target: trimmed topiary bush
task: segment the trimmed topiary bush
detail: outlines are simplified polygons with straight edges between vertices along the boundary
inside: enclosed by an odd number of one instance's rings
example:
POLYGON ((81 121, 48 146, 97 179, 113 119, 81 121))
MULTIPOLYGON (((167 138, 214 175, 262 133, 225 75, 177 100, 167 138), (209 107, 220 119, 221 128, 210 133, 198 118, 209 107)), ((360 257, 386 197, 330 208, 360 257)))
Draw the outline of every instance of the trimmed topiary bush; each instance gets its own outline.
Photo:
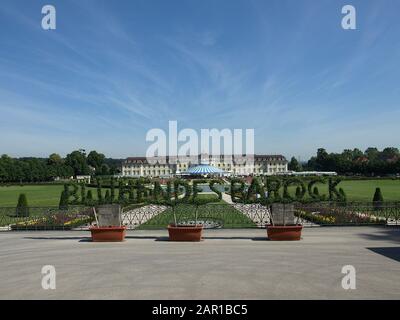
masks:
POLYGON ((321 177, 317 177, 310 180, 310 182, 308 184, 308 193, 312 201, 322 201, 326 200, 326 196, 324 195, 320 195, 318 187, 313 185, 318 183, 323 184, 327 183, 325 182, 327 181, 323 178, 321 177))
POLYGON ((286 201, 295 201, 293 200, 301 201, 304 197, 307 191, 306 187, 302 180, 298 178, 291 178, 284 180, 283 187, 284 185, 283 198, 286 201), (292 185, 297 185, 295 197, 295 199, 290 195, 289 190, 289 186, 291 186, 292 185))
POLYGON ((98 202, 99 204, 103 204, 102 187, 102 182, 100 178, 97 178, 97 196, 98 202))
POLYGON ((384 199, 380 188, 378 187, 377 187, 374 194, 373 199, 373 206, 375 210, 380 210, 382 208, 384 199))
POLYGON ((64 190, 63 190, 60 195, 59 205, 59 209, 62 210, 67 210, 68 208, 68 195, 66 191, 64 190))
POLYGON ((232 202, 239 203, 240 203, 244 202, 246 197, 245 184, 244 180, 239 178, 232 178, 231 181, 231 185, 230 189, 231 193, 231 198, 232 202))
POLYGON ((347 203, 347 197, 343 189, 341 188, 339 188, 339 193, 340 197, 339 202, 344 205, 347 203))
POLYGON ((223 185, 224 182, 222 180, 214 179, 210 181, 209 186, 212 192, 216 193, 218 197, 219 200, 222 200, 222 192, 215 187, 215 184, 222 185, 223 185))
POLYGON ((339 192, 336 188, 337 186, 341 181, 341 179, 339 178, 330 178, 328 179, 329 191, 329 201, 339 201, 341 200, 341 196, 339 192))
POLYGON ((111 178, 110 183, 110 201, 108 201, 112 204, 114 202, 115 198, 115 187, 114 178, 111 178))
POLYGON ((86 204, 90 206, 93 205, 94 205, 94 201, 92 193, 92 190, 88 190, 86 198, 86 204))
POLYGON ((301 188, 302 187, 298 186, 297 185, 295 195, 296 199, 301 199, 303 197, 302 193, 301 188))
POLYGON ((81 186, 81 204, 85 204, 86 202, 86 190, 85 183, 82 183, 81 186))
POLYGON ((16 216, 21 217, 28 217, 29 215, 29 209, 27 199, 25 194, 23 193, 19 195, 18 202, 16 209, 16 216))
POLYGON ((273 177, 268 177, 265 184, 268 192, 268 200, 272 202, 277 202, 282 201, 282 198, 279 192, 280 189, 282 185, 282 181, 280 179, 273 177))
POLYGON ((110 204, 111 202, 110 190, 106 190, 105 196, 104 199, 105 204, 110 204))

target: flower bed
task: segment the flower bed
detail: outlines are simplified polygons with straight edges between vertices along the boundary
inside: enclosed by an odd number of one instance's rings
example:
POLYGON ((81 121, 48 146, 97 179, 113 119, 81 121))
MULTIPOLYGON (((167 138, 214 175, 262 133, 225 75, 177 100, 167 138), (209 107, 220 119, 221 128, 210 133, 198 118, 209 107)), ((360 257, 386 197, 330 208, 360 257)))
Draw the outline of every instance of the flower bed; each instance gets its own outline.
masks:
POLYGON ((376 216, 368 212, 369 213, 358 211, 352 211, 339 208, 319 208, 314 210, 308 209, 299 209, 295 210, 295 216, 308 221, 314 223, 322 225, 344 225, 373 224, 386 224, 386 219, 381 217, 376 216))
POLYGON ((89 215, 85 214, 71 214, 59 212, 53 214, 32 218, 28 220, 20 221, 12 225, 11 226, 11 230, 69 230, 92 222, 94 218, 89 215))

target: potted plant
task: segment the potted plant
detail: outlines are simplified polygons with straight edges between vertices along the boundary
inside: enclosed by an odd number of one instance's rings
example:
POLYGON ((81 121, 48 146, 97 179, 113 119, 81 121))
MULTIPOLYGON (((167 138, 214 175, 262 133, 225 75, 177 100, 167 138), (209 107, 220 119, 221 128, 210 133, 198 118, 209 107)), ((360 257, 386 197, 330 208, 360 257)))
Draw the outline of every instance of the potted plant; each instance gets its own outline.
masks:
MULTIPOLYGON (((180 202, 188 202, 191 192, 189 184, 185 181, 178 179, 174 181, 174 203, 172 207, 174 222, 168 225, 169 241, 201 241, 202 238, 203 224, 198 223, 197 204, 195 207, 195 219, 194 224, 190 224, 186 221, 187 222, 179 222, 177 217, 176 210, 176 204, 179 198, 178 190, 179 192, 179 186, 183 186, 185 189, 185 193, 183 198, 180 202)), ((192 206, 188 206, 189 209, 194 207, 192 206)))
POLYGON ((271 224, 267 225, 267 233, 269 240, 278 241, 289 241, 300 240, 301 238, 302 225, 294 221, 294 204, 290 203, 273 203, 270 208, 271 213, 270 218, 271 224))
POLYGON ((93 208, 94 213, 96 222, 96 225, 90 227, 91 234, 93 242, 119 242, 124 241, 126 232, 126 227, 121 225, 121 207, 117 204, 112 205, 101 205, 96 208, 93 208))
POLYGON ((203 224, 198 223, 197 206, 195 206, 195 219, 194 224, 190 224, 186 222, 183 223, 178 221, 176 213, 175 205, 172 209, 173 210, 174 222, 168 225, 169 241, 201 241, 202 239, 203 224))

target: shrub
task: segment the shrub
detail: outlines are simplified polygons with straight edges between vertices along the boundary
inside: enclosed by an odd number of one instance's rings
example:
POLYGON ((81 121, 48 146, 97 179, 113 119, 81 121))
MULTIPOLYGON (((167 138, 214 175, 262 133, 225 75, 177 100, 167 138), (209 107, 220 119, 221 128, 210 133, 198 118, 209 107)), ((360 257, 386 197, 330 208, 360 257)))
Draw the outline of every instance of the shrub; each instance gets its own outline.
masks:
POLYGON ((341 179, 339 178, 330 178, 328 179, 329 189, 329 200, 332 201, 336 201, 334 200, 340 201, 341 197, 341 196, 339 192, 336 188, 339 183, 341 182, 341 179))
POLYGON ((102 182, 100 178, 97 178, 97 195, 98 203, 101 204, 103 203, 102 190, 102 182))
POLYGON ((59 204, 59 209, 62 210, 67 210, 68 208, 68 196, 65 190, 64 190, 61 192, 59 204))
POLYGON ((111 202, 110 190, 106 190, 105 196, 104 200, 105 204, 110 204, 111 202))
POLYGON ((297 199, 300 198, 301 198, 301 190, 300 186, 297 186, 296 189, 295 195, 297 199))
MULTIPOLYGON (((129 201, 129 186, 126 186, 124 182, 121 180, 119 180, 119 184, 118 189, 119 189, 118 202, 121 204, 127 204, 129 201)), ((138 202, 139 200, 139 189, 138 191, 138 202)))
POLYGON ((347 203, 347 197, 343 189, 341 188, 339 188, 339 193, 340 197, 339 202, 344 205, 347 203))
POLYGON ((290 179, 285 179, 283 184, 284 188, 283 197, 284 200, 289 202, 295 200, 299 201, 303 199, 307 191, 306 187, 302 180, 298 178, 288 178, 290 179), (295 196, 297 197, 294 200, 289 193, 288 189, 290 185, 297 185, 296 192, 295 196))
POLYGON ((67 200, 69 204, 75 204, 75 205, 80 203, 80 201, 78 193, 79 188, 77 183, 72 183, 68 184, 65 184, 64 186, 64 190, 66 190, 66 194, 68 195, 67 200), (70 187, 72 187, 72 191, 70 191, 70 187), (72 200, 69 199, 72 197, 72 200))
POLYGON ((134 191, 135 187, 134 182, 133 180, 129 180, 128 184, 129 188, 128 193, 129 194, 128 198, 130 203, 134 203, 135 201, 135 193, 134 191))
POLYGON ((84 204, 86 203, 86 192, 85 183, 82 183, 81 186, 81 203, 84 204))
POLYGON ((383 196, 379 187, 377 187, 374 194, 373 199, 373 206, 375 210, 380 210, 382 208, 383 200, 384 202, 383 196))
POLYGON ((175 202, 179 202, 179 191, 184 192, 184 197, 182 198, 182 202, 188 201, 192 192, 192 188, 191 187, 187 181, 182 179, 176 179, 173 181, 174 193, 174 200, 175 202))
POLYGON ((211 190, 212 191, 217 194, 219 200, 222 200, 222 192, 218 190, 215 186, 215 184, 222 185, 223 185, 223 181, 222 180, 214 179, 210 181, 209 186, 211 190))
POLYGON ((19 195, 18 202, 16 209, 16 215, 20 217, 28 217, 29 215, 29 209, 27 200, 26 195, 22 193, 22 194, 19 195))
POLYGON ((92 194, 92 190, 88 190, 86 198, 86 204, 89 205, 94 205, 93 195, 92 194))
POLYGON ((279 190, 280 189, 282 185, 282 181, 280 179, 272 177, 268 177, 265 184, 268 192, 268 199, 273 202, 278 202, 282 200, 279 190))
POLYGON ((112 204, 114 202, 115 198, 115 189, 114 178, 111 178, 110 183, 110 201, 108 201, 112 204))
POLYGON ((314 185, 318 183, 325 184, 326 182, 327 181, 323 178, 321 177, 318 177, 311 179, 308 184, 308 193, 310 197, 313 201, 322 201, 326 200, 326 196, 325 195, 321 195, 320 196, 318 187, 314 186, 314 185))
POLYGON ((238 203, 240 202, 244 202, 246 197, 245 184, 246 183, 242 180, 244 179, 236 178, 232 178, 231 181, 231 185, 230 189, 231 193, 231 198, 232 202, 238 203))

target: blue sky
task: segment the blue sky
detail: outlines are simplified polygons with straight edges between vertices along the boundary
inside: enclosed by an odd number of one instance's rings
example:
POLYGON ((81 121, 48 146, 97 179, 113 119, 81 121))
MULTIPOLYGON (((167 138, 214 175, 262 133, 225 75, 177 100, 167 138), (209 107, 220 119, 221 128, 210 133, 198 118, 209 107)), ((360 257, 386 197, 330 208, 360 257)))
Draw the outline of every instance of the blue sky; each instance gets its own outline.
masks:
POLYGON ((255 128, 255 153, 294 155, 306 159, 320 147, 333 151, 356 147, 363 149, 369 146, 399 146, 400 50, 400 2, 396 0, 373 1, 369 0, 233 1, 161 1, 71 1, 30 1, 2 0, 0 11, 0 152, 15 156, 46 156, 55 151, 63 155, 75 149, 97 150, 113 157, 144 155, 149 144, 145 140, 146 132, 153 128, 167 128, 169 120, 177 120, 179 128, 255 128), (57 30, 46 31, 41 28, 41 7, 46 4, 55 5, 57 12, 57 30), (353 4, 357 11, 357 30, 342 30, 341 25, 341 7, 346 4, 353 4))

